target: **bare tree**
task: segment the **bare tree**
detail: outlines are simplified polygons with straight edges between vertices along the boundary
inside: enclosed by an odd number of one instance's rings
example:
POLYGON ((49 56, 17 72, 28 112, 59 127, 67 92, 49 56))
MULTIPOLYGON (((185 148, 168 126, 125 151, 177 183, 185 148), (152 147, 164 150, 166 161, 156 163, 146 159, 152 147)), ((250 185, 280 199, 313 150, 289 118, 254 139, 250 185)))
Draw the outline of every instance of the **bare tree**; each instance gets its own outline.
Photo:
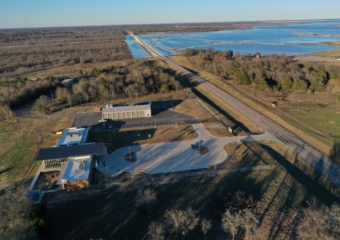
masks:
POLYGON ((166 237, 164 237, 165 233, 164 226, 162 223, 153 222, 149 225, 148 229, 148 233, 149 239, 154 240, 162 240, 166 237))
POLYGON ((206 235, 211 228, 212 226, 211 221, 207 220, 208 219, 203 219, 201 222, 201 228, 204 235, 206 235))
POLYGON ((328 225, 325 218, 320 210, 311 208, 308 208, 303 210, 297 230, 297 234, 299 239, 308 239, 313 240, 326 239, 324 240, 331 239, 335 239, 328 235, 329 226, 328 225))
POLYGON ((169 231, 172 233, 180 234, 184 236, 188 234, 188 232, 194 229, 197 225, 199 221, 199 217, 197 216, 197 212, 191 209, 193 208, 190 207, 185 210, 171 210, 166 212, 165 215, 165 222, 168 227, 169 227, 169 231))
POLYGON ((11 119, 13 117, 13 113, 10 107, 7 104, 2 106, 0 104, 0 118, 5 119, 11 119))
POLYGON ((147 188, 148 189, 140 190, 138 191, 136 199, 136 208, 137 212, 142 213, 148 212, 154 203, 156 203, 157 199, 157 196, 154 190, 147 188))
POLYGON ((33 219, 34 215, 32 211, 32 204, 29 198, 26 197, 27 186, 23 185, 17 185, 10 189, 5 190, 0 196, 0 211, 1 215, 0 220, 0 239, 37 239, 36 234, 33 229, 35 223, 40 222, 41 224, 41 220, 33 219))
POLYGON ((51 101, 47 96, 43 95, 39 97, 34 104, 33 108, 39 113, 43 113, 44 114, 50 111, 49 107, 51 103, 51 101))
POLYGON ((228 210, 227 209, 222 218, 222 227, 225 232, 231 235, 233 240, 234 240, 237 235, 240 231, 242 226, 242 221, 241 217, 239 213, 235 213, 233 214, 228 210))

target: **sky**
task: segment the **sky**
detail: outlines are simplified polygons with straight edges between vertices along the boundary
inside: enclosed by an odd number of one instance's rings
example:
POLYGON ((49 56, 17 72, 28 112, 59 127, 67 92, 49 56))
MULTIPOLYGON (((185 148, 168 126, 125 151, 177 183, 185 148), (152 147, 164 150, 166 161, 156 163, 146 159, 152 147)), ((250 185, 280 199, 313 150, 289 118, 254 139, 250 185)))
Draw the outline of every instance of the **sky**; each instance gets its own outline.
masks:
POLYGON ((140 24, 171 23, 212 22, 245 21, 270 20, 325 19, 340 18, 340 0, 334 0, 224 0, 0 0, 0 28, 54 27, 59 26, 82 26, 105 25, 140 24))

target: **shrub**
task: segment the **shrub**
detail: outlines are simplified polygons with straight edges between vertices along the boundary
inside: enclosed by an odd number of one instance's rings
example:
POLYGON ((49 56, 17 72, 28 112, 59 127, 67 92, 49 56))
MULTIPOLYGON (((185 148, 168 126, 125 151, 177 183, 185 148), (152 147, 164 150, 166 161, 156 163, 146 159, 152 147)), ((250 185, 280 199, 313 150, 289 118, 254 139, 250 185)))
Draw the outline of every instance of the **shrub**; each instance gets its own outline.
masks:
POLYGON ((157 199, 157 196, 154 190, 148 188, 148 189, 143 190, 139 190, 137 194, 136 201, 136 209, 137 213, 142 214, 146 213, 151 210, 152 205, 156 203, 157 199))
POLYGON ((194 229, 197 225, 199 221, 199 218, 196 211, 193 211, 191 207, 190 207, 185 210, 175 210, 167 211, 165 215, 165 222, 168 227, 169 227, 169 231, 172 233, 180 234, 184 236, 188 234, 188 232, 194 229))

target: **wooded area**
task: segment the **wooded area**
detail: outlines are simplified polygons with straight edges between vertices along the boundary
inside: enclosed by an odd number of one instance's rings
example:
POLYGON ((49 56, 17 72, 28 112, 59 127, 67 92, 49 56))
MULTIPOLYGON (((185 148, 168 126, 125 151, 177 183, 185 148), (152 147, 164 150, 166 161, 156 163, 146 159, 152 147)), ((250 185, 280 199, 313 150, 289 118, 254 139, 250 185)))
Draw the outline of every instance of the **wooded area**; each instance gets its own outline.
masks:
POLYGON ((47 77, 43 79, 31 80, 26 79, 28 78, 16 78, 11 80, 0 82, 0 106, 8 106, 12 108, 17 107, 34 100, 43 94, 50 93, 60 82, 60 78, 51 77, 47 77))
POLYGON ((225 79, 232 79, 234 83, 242 85, 249 85, 254 89, 262 91, 286 91, 290 90, 305 91, 312 93, 318 91, 324 91, 327 83, 329 79, 340 79, 340 66, 334 65, 326 65, 322 66, 316 63, 314 64, 309 63, 305 64, 296 62, 293 58, 285 55, 278 55, 274 54, 262 57, 260 53, 242 55, 238 53, 233 56, 232 50, 224 51, 216 51, 212 49, 186 49, 181 54, 186 57, 196 66, 209 72, 224 78, 225 79))
POLYGON ((67 102, 70 106, 81 101, 86 102, 102 100, 107 101, 115 99, 128 97, 137 98, 144 95, 155 93, 164 93, 178 90, 182 88, 181 84, 172 76, 165 72, 152 61, 140 60, 135 60, 124 66, 114 66, 100 70, 95 68, 91 72, 91 80, 82 80, 77 84, 73 85, 72 89, 61 88, 57 88, 56 92, 57 98, 61 104, 67 102))
POLYGON ((122 59, 131 59, 132 55, 125 41, 125 35, 122 28, 111 26, 103 26, 101 27, 79 27, 57 28, 31 29, 16 29, 0 30, 0 79, 24 73, 42 70, 54 67, 66 66, 81 63, 90 63, 110 61, 122 59))

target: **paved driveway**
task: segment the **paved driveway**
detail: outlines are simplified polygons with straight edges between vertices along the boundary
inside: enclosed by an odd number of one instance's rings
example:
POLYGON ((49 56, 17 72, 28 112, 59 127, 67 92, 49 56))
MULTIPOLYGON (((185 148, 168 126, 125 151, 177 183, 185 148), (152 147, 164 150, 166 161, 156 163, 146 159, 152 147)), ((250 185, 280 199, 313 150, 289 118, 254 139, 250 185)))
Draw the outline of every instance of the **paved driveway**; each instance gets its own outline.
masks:
POLYGON ((248 141, 267 140, 278 141, 274 136, 268 133, 245 137, 227 137, 223 138, 212 136, 205 128, 203 124, 192 124, 192 125, 198 135, 196 139, 189 141, 175 142, 132 146, 119 149, 107 156, 99 157, 95 165, 96 168, 103 173, 112 176, 116 176, 123 172, 129 172, 142 171, 150 174, 154 174, 206 168, 224 162, 227 158, 227 154, 223 148, 228 143, 237 142, 241 139, 248 141), (191 148, 191 144, 197 146, 201 145, 209 150, 208 154, 202 155, 197 151, 191 148), (131 162, 124 160, 130 151, 136 153, 136 162, 131 162))

